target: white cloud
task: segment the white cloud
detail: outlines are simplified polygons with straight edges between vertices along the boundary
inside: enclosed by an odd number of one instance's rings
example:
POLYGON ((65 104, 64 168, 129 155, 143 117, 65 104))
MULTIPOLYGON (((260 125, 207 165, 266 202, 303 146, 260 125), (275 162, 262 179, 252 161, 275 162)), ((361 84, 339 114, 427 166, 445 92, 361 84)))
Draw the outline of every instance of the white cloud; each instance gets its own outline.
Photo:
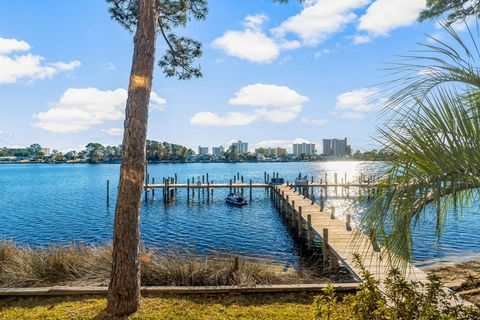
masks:
POLYGON ((366 35, 356 35, 350 38, 354 39, 353 40, 353 43, 356 44, 362 44, 367 43, 372 41, 374 39, 370 36, 366 35))
POLYGON ((329 120, 327 119, 314 119, 302 118, 302 122, 306 124, 309 124, 319 126, 323 126, 329 123, 329 120))
POLYGON ((280 55, 280 48, 278 44, 261 30, 262 25, 267 19, 266 15, 260 14, 259 15, 247 16, 244 21, 246 29, 242 31, 228 31, 222 36, 214 40, 212 44, 213 47, 222 50, 228 55, 236 57, 245 60, 258 63, 269 63, 275 60, 280 55))
POLYGON ((402 27, 408 26, 416 22, 417 17, 421 10, 425 8, 426 4, 425 0, 378 0, 371 4, 364 15, 360 19, 358 26, 358 30, 367 32, 371 35, 378 36, 383 36, 388 35, 390 31, 402 27))
POLYGON ((378 100, 377 94, 379 93, 378 89, 374 88, 362 88, 350 91, 337 96, 336 106, 333 113, 340 116, 345 118, 356 119, 364 119, 367 113, 372 111, 378 108, 381 101, 382 100, 378 100))
POLYGON ((268 21, 268 17, 264 14, 257 14, 255 15, 248 15, 244 20, 244 24, 246 28, 254 30, 259 30, 266 21, 268 21))
POLYGON ((259 107, 271 106, 274 107, 284 107, 294 105, 298 105, 308 101, 308 98, 299 94, 295 91, 285 86, 281 86, 269 84, 259 84, 249 85, 242 88, 235 93, 235 97, 229 100, 229 104, 234 105, 245 105, 259 107))
POLYGON ((278 27, 271 30, 276 36, 282 38, 287 34, 292 33, 300 37, 305 45, 315 46, 323 42, 336 32, 342 31, 345 26, 355 21, 357 17, 353 12, 354 10, 362 7, 368 4, 371 0, 343 0, 339 1, 323 0, 318 0, 305 7, 302 12, 289 18, 278 27))
POLYGON ((30 46, 27 42, 14 39, 0 38, 0 54, 7 54, 12 52, 21 51, 26 51, 30 50, 30 46))
MULTIPOLYGON (((34 126, 50 132, 63 134, 76 133, 88 130, 94 126, 109 121, 117 121, 124 118, 124 113, 127 97, 127 90, 121 88, 114 90, 103 91, 96 88, 71 88, 66 90, 58 102, 54 103, 48 110, 34 115, 35 122, 34 126)), ((161 108, 167 101, 156 94, 152 92, 151 97, 151 109, 161 108)))
POLYGON ((280 86, 268 84, 254 84, 242 88, 236 92, 235 97, 229 100, 229 104, 233 106, 246 106, 253 107, 253 110, 246 112, 229 112, 222 116, 211 112, 201 112, 196 114, 190 119, 190 123, 200 126, 209 127, 217 126, 217 127, 240 126, 244 126, 257 121, 266 121, 276 123, 286 123, 291 121, 298 117, 303 108, 303 104, 308 101, 308 98, 285 86, 280 86))
POLYGON ((124 130, 122 129, 124 128, 115 127, 112 127, 104 129, 101 130, 109 135, 114 136, 119 136, 123 135, 124 130))
POLYGON ((201 112, 196 114, 190 119, 190 123, 196 125, 204 127, 223 127, 242 126, 250 124, 258 119, 255 114, 251 114, 239 112, 230 112, 223 116, 220 116, 214 113, 210 112, 201 112))
POLYGON ((30 50, 30 46, 27 42, 14 39, 10 39, 0 38, 0 84, 4 83, 8 84, 15 83, 21 80, 33 81, 52 77, 58 73, 64 71, 70 71, 80 66, 80 62, 76 60, 69 62, 64 62, 44 63, 44 57, 28 53, 13 55, 13 52, 24 52, 30 50))

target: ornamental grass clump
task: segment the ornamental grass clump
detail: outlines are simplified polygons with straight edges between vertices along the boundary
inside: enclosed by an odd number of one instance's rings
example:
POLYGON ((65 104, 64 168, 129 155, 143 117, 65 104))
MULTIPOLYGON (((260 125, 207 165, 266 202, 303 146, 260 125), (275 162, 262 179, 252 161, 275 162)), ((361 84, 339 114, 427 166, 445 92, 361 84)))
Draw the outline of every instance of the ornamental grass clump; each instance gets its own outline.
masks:
MULTIPOLYGON (((43 248, 32 248, 28 246, 19 246, 11 242, 0 242, 0 287, 41 287, 58 285, 63 286, 107 286, 112 262, 112 245, 93 245, 75 244, 50 246, 43 248)), ((302 274, 296 272, 288 273, 280 272, 278 267, 268 263, 247 259, 238 259, 237 264, 232 256, 217 253, 206 256, 199 256, 187 251, 182 251, 171 249, 163 252, 142 248, 140 258, 142 270, 141 276, 142 286, 204 286, 237 285, 246 286, 288 283, 296 283, 306 281, 302 274)))

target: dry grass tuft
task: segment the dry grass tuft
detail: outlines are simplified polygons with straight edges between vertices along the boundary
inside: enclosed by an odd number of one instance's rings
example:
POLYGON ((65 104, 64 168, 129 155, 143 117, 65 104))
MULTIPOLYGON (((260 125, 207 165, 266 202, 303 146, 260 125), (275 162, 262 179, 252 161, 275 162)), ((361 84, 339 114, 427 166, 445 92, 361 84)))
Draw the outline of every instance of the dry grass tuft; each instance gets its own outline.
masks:
MULTIPOLYGON (((60 285, 67 286, 108 286, 111 263, 112 249, 111 245, 93 246, 78 244, 73 244, 61 246, 50 246, 46 248, 32 248, 28 246, 19 246, 11 242, 0 242, 0 287, 36 287, 60 285)), ((215 254, 205 257, 200 257, 188 252, 181 252, 172 249, 166 252, 159 252, 152 250, 142 249, 140 260, 142 285, 149 286, 185 286, 248 285, 292 283, 302 282, 303 276, 297 273, 291 273, 278 272, 279 267, 266 263, 241 258, 236 271, 233 257, 227 255, 215 254)))

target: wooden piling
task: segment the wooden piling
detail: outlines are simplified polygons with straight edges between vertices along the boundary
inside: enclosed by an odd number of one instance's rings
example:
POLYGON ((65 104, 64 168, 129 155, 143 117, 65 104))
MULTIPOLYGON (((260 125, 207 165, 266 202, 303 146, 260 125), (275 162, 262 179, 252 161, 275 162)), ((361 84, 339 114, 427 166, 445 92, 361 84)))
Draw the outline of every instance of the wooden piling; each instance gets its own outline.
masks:
POLYGON ((346 228, 349 232, 350 231, 352 230, 351 223, 351 214, 347 214, 346 217, 346 228))
MULTIPOLYGON (((152 199, 156 198, 155 197, 155 188, 152 188, 152 199)), ((152 185, 156 184, 155 183, 155 179, 156 178, 152 177, 152 185)))
POLYGON ((335 219, 335 208, 333 205, 331 208, 331 219, 335 219))
POLYGON ((297 226, 298 228, 297 233, 298 237, 302 237, 303 235, 303 222, 302 211, 303 211, 301 206, 299 207, 298 216, 298 222, 297 226))
POLYGON ((106 200, 107 206, 109 205, 110 191, 109 192, 110 186, 110 182, 111 181, 107 180, 106 189, 106 200))
POLYGON ((249 182, 250 186, 249 195, 249 200, 251 204, 252 201, 252 182, 251 178, 249 182))
POLYGON ((239 258, 240 257, 236 256, 234 258, 234 272, 238 272, 239 270, 239 258))
POLYGON ((308 250, 311 250, 313 246, 313 240, 312 223, 311 214, 308 214, 307 217, 307 237, 308 241, 307 242, 308 250))
POLYGON ((323 262, 325 267, 328 262, 329 258, 330 255, 328 241, 328 228, 323 228, 322 242, 322 246, 323 262))

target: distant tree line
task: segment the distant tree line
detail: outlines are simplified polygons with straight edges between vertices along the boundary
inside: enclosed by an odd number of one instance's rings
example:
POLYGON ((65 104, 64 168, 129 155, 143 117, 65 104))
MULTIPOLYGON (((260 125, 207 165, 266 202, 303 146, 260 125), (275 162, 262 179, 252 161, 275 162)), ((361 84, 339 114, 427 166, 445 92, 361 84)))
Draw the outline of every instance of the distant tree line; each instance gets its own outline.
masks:
MULTIPOLYGON (((119 162, 121 159, 122 145, 114 146, 109 145, 105 146, 99 143, 90 142, 86 145, 84 149, 80 151, 72 150, 64 154, 57 150, 52 150, 51 154, 46 154, 41 150, 45 150, 38 144, 33 144, 29 147, 25 148, 0 148, 0 157, 15 157, 21 159, 26 159, 35 161, 56 162, 76 161, 80 162, 97 163, 110 163, 119 162)), ((160 161, 183 162, 187 161, 188 157, 194 154, 193 150, 181 145, 173 144, 166 142, 160 142, 152 140, 147 140, 147 161, 160 161)))

